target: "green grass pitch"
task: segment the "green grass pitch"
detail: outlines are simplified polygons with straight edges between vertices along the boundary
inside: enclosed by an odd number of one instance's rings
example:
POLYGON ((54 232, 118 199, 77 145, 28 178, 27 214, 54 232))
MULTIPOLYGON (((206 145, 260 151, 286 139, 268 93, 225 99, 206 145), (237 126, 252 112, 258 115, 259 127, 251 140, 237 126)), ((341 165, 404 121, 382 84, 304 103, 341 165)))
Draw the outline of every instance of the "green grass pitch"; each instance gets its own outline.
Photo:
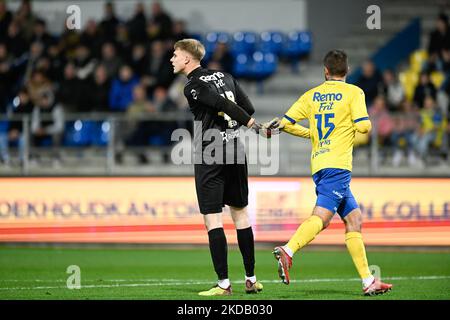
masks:
MULTIPOLYGON (((218 299, 198 296, 199 291, 207 289, 215 283, 215 277, 208 249, 188 249, 184 250, 160 249, 72 248, 40 248, 0 246, 0 299, 156 299, 173 300, 218 299), (81 271, 81 289, 68 289, 66 283, 69 276, 66 272, 69 265, 78 265, 81 271)), ((220 298, 226 300, 241 299, 311 299, 315 300, 330 299, 392 299, 396 300, 413 299, 450 299, 450 252, 379 252, 368 249, 369 264, 381 266, 382 279, 395 285, 392 291, 386 295, 364 298, 361 294, 361 285, 350 257, 346 251, 321 251, 307 250, 295 256, 291 277, 293 281, 288 287, 279 281, 276 269, 276 262, 269 249, 256 251, 256 275, 264 284, 263 292, 256 295, 248 295, 244 293, 243 281, 244 273, 241 256, 237 249, 231 248, 229 252, 229 273, 233 288, 233 296, 220 298)))

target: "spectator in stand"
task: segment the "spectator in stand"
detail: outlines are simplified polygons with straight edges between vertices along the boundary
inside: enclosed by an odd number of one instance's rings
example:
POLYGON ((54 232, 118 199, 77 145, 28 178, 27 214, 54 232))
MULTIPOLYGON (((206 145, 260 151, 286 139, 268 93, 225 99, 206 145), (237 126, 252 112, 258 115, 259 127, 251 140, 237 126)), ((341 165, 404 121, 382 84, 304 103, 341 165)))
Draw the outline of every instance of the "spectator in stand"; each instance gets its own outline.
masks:
POLYGON ((71 30, 65 27, 64 26, 64 30, 59 38, 58 45, 59 52, 63 54, 63 56, 69 60, 72 60, 76 58, 77 49, 79 46, 81 44, 89 48, 91 47, 81 42, 81 34, 76 30, 71 30))
POLYGON ((49 34, 47 30, 46 21, 42 19, 38 18, 40 19, 36 19, 33 30, 33 35, 31 39, 32 42, 40 42, 44 45, 44 50, 47 50, 48 47, 56 43, 55 39, 49 34))
POLYGON ((101 64, 105 66, 108 74, 108 78, 112 78, 116 76, 118 71, 121 64, 121 60, 118 56, 116 52, 116 48, 112 42, 107 42, 102 45, 102 58, 100 62, 101 64))
POLYGON ((374 100, 376 96, 380 94, 382 89, 382 78, 375 65, 371 60, 368 60, 363 63, 362 68, 362 74, 356 84, 358 86, 364 91, 366 100, 366 105, 370 106, 374 100))
POLYGON ((122 65, 119 70, 119 77, 115 78, 112 83, 109 96, 109 106, 112 111, 125 111, 130 104, 133 100, 133 90, 135 86, 139 83, 139 79, 133 73, 131 67, 127 65, 122 65))
POLYGON ((4 107, 8 104, 10 96, 13 94, 12 90, 13 88, 11 84, 13 83, 15 76, 12 64, 12 59, 11 55, 9 55, 7 47, 5 43, 0 43, 0 109, 4 109, 4 107))
POLYGON ((168 94, 168 90, 161 86, 156 88, 152 99, 151 102, 154 107, 158 112, 163 113, 168 112, 172 112, 177 110, 177 106, 176 105, 169 96, 168 94))
POLYGON ((152 20, 148 20, 146 28, 147 42, 147 43, 151 43, 150 44, 157 40, 161 40, 161 38, 159 34, 159 26, 152 20))
MULTIPOLYGON (((446 104, 445 102, 441 105, 444 112, 450 114, 449 109, 450 111, 450 77, 449 79, 450 74, 450 72, 447 76, 447 77, 446 81, 444 81, 440 89, 440 90, 443 94, 445 100, 446 98, 446 104)), ((449 56, 449 61, 450 59, 450 54, 449 56)))
POLYGON ((53 165, 59 165, 61 161, 60 157, 59 148, 61 144, 64 127, 64 110, 55 100, 52 92, 43 92, 39 97, 37 103, 33 109, 31 127, 32 137, 31 141, 33 146, 42 146, 49 143, 52 147, 53 165))
POLYGON ((12 20, 12 14, 7 8, 4 0, 0 0, 0 42, 5 42, 7 37, 7 33, 8 27, 10 24, 12 20))
MULTIPOLYGON (((128 136, 126 140, 126 145, 139 146, 144 146, 153 143, 160 146, 168 146, 171 144, 170 137, 173 130, 177 128, 176 122, 156 121, 137 121, 147 114, 155 112, 162 113, 172 111, 177 108, 168 96, 167 91, 164 87, 157 87, 154 92, 154 96, 150 103, 147 99, 145 93, 145 88, 141 86, 136 86, 134 94, 134 101, 127 110, 128 128, 128 136)), ((144 152, 138 154, 140 164, 145 164, 149 162, 144 152)), ((163 155, 165 163, 169 162, 170 157, 170 153, 166 151, 163 155)))
POLYGON ((49 74, 48 72, 49 77, 52 81, 57 82, 62 81, 63 77, 64 69, 66 62, 65 58, 61 52, 61 51, 58 45, 53 45, 48 48, 47 52, 46 57, 49 61, 50 66, 49 69, 49 74))
POLYGON ((218 70, 224 71, 228 73, 232 72, 234 60, 233 57, 229 51, 229 49, 228 44, 222 42, 218 42, 210 60, 208 64, 208 68, 218 70))
MULTIPOLYGON (((125 121, 122 122, 120 127, 120 136, 117 140, 119 141, 117 150, 116 159, 117 163, 122 163, 122 157, 125 145, 134 146, 144 146, 148 145, 149 136, 149 132, 152 128, 153 122, 149 121, 142 121, 142 118, 149 114, 156 112, 156 109, 147 98, 145 87, 141 85, 136 85, 133 90, 133 99, 127 109, 125 116, 125 121)), ((138 151, 137 153, 139 164, 147 164, 149 161, 144 151, 138 151)))
POLYGON ((144 43, 147 37, 146 34, 146 30, 147 20, 145 14, 145 7, 142 2, 138 2, 136 5, 135 13, 133 17, 127 22, 128 32, 130 37, 130 41, 134 44, 139 43, 144 43))
POLYGON ((22 31, 21 31, 19 23, 17 21, 13 20, 6 29, 7 31, 6 39, 5 43, 7 44, 9 52, 16 57, 20 57, 25 54, 28 50, 28 44, 24 36, 22 31))
POLYGON ((42 95, 47 94, 48 96, 53 95, 54 87, 53 83, 50 81, 42 70, 36 69, 31 75, 30 80, 26 84, 27 90, 32 101, 34 105, 38 104, 42 99, 42 95))
POLYGON ((415 133, 419 126, 420 120, 420 116, 417 109, 414 104, 406 99, 405 99, 400 103, 399 112, 394 119, 394 129, 391 137, 394 150, 392 162, 394 167, 398 167, 401 163, 404 154, 406 153, 409 166, 414 166, 417 161, 415 153, 415 133))
POLYGON ((386 105, 386 101, 384 97, 380 95, 375 98, 373 104, 369 109, 369 114, 370 118, 373 122, 376 129, 377 137, 379 145, 384 146, 391 146, 391 135, 393 131, 394 127, 394 122, 392 117, 389 113, 386 105))
POLYGON ((96 68, 94 75, 90 80, 88 86, 89 90, 86 90, 85 95, 85 103, 82 105, 82 112, 94 111, 95 112, 106 112, 110 111, 109 104, 109 94, 111 89, 111 85, 105 65, 100 64, 96 68))
POLYGON ((443 82, 442 87, 446 87, 444 86, 449 82, 450 76, 450 49, 443 49, 442 52, 442 72, 444 73, 445 77, 444 84, 443 82))
POLYGON ((131 51, 133 44, 131 41, 130 35, 128 31, 127 25, 124 23, 120 23, 117 27, 116 37, 115 42, 117 45, 117 49, 118 55, 125 58, 129 56, 129 54, 131 51))
POLYGON ((75 58, 73 62, 76 68, 77 76, 80 80, 85 80, 91 75, 94 70, 97 63, 97 60, 91 56, 90 49, 81 43, 77 48, 75 58))
POLYGON ((116 17, 115 10, 113 2, 109 1, 107 2, 106 2, 104 7, 105 13, 105 15, 103 19, 100 23, 99 27, 102 39, 106 41, 114 41, 116 38, 116 30, 119 23, 120 22, 118 18, 116 17))
POLYGON ((28 59, 27 63, 25 67, 24 82, 26 83, 30 78, 32 73, 36 68, 37 61, 44 55, 44 46, 39 42, 35 42, 31 44, 29 52, 28 59))
POLYGON ((157 39, 164 40, 170 39, 172 35, 173 25, 172 19, 169 14, 164 11, 160 3, 157 1, 152 3, 151 10, 152 14, 150 20, 155 27, 157 32, 156 37, 157 39))
POLYGON ((184 111, 189 111, 188 102, 184 94, 184 88, 186 84, 187 80, 184 76, 177 75, 173 82, 171 84, 168 90, 168 96, 173 103, 174 101, 175 107, 176 105, 176 110, 186 112, 184 111))
POLYGON ((424 106, 425 97, 430 96, 435 100, 436 100, 437 91, 433 83, 431 82, 429 74, 426 72, 422 72, 420 75, 419 82, 415 89, 414 93, 413 100, 421 110, 424 106))
MULTIPOLYGON (((73 113, 79 111, 80 107, 80 103, 82 96, 88 93, 83 90, 81 80, 77 77, 76 73, 76 69, 73 63, 67 63, 64 69, 64 77, 61 83, 57 94, 57 98, 64 110, 69 113, 73 113)), ((90 87, 89 90, 93 90, 90 87)))
POLYGON ((444 129, 445 123, 443 115, 437 107, 435 100, 432 96, 425 96, 423 108, 420 112, 420 127, 416 133, 415 138, 415 146, 421 160, 426 164, 428 159, 427 155, 431 146, 437 142, 439 135, 442 135, 444 129))
MULTIPOLYGON (((163 149, 163 163, 170 163, 170 149, 166 147, 172 146, 171 136, 172 132, 179 127, 179 122, 175 121, 166 121, 162 122, 156 121, 153 124, 153 132, 149 132, 149 136, 157 139, 150 140, 150 144, 158 145, 167 148, 163 149)), ((157 111, 161 113, 172 112, 177 111, 177 107, 176 103, 172 100, 168 94, 168 90, 164 87, 157 87, 154 92, 152 103, 154 107, 157 111)))
POLYGON ((33 30, 35 23, 36 19, 37 19, 33 13, 31 4, 31 0, 22 0, 21 4, 16 12, 14 19, 19 22, 20 28, 24 33, 24 36, 26 40, 26 41, 30 41, 33 35, 33 30))
POLYGON ((388 107, 390 111, 398 111, 399 107, 405 96, 405 93, 402 85, 398 79, 395 73, 391 70, 388 69, 383 72, 383 92, 387 102, 388 107))
POLYGON ((177 20, 173 23, 173 27, 172 36, 173 42, 175 42, 183 39, 190 38, 190 36, 186 30, 186 22, 183 20, 177 20))
POLYGON ((44 55, 37 60, 35 68, 40 70, 44 72, 51 82, 53 79, 52 77, 54 76, 53 72, 54 72, 51 68, 51 62, 48 56, 46 55, 44 55))
POLYGON ((154 41, 151 45, 150 57, 149 64, 146 75, 143 78, 143 83, 147 88, 147 94, 151 97, 155 88, 161 86, 167 89, 170 85, 174 78, 173 67, 170 62, 170 58, 169 53, 166 49, 162 41, 154 41))
MULTIPOLYGON (((0 157, 4 164, 8 166, 10 164, 9 145, 17 145, 19 152, 19 160, 21 164, 24 159, 24 144, 23 125, 23 121, 19 119, 14 119, 9 122, 9 126, 7 132, 0 132, 0 157)), ((21 116, 30 115, 33 109, 33 105, 26 89, 27 88, 22 88, 13 100, 8 109, 8 116, 18 117, 21 116)))
MULTIPOLYGON (((187 78, 179 75, 178 74, 170 86, 167 92, 168 99, 172 102, 174 107, 174 111, 178 112, 181 116, 182 113, 190 113, 189 108, 188 102, 184 94, 184 88, 187 82, 187 78)), ((193 122, 187 119, 185 120, 181 120, 177 122, 177 128, 185 128, 189 130, 193 135, 193 122)))
POLYGON ((82 33, 80 37, 80 43, 91 49, 92 54, 96 57, 100 57, 101 53, 101 46, 104 41, 101 38, 100 32, 99 32, 96 21, 92 19, 90 19, 87 23, 85 28, 82 33))
POLYGON ((149 59, 146 48, 144 44, 135 44, 132 49, 131 57, 129 59, 129 63, 128 63, 132 68, 135 74, 136 74, 140 77, 144 76, 147 68, 148 68, 149 64, 149 59))
POLYGON ((436 69, 441 70, 442 56, 442 50, 450 50, 450 37, 448 17, 444 14, 440 14, 436 22, 436 28, 430 33, 428 49, 428 53, 429 57, 427 70, 426 71, 430 72, 436 70, 436 69))

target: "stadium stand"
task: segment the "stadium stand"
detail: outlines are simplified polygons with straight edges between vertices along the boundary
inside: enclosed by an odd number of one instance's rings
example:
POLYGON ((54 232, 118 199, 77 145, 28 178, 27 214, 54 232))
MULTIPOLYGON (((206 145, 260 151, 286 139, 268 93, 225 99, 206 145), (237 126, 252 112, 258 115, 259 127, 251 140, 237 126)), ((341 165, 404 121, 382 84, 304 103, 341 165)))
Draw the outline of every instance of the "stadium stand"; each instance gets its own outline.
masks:
MULTIPOLYGON (((167 148, 171 148, 166 134, 157 132, 162 120, 190 129, 189 114, 182 92, 183 79, 173 76, 169 61, 173 42, 187 36, 199 39, 206 45, 205 66, 229 72, 242 81, 257 108, 257 116, 267 118, 284 111, 302 92, 323 80, 320 63, 311 60, 314 33, 308 30, 292 30, 287 32, 271 29, 261 32, 246 30, 233 32, 217 30, 191 34, 185 21, 175 19, 158 3, 148 6, 137 4, 131 17, 125 20, 115 11, 114 2, 105 4, 102 20, 89 20, 81 31, 66 30, 58 34, 49 33, 46 21, 34 13, 30 1, 23 0, 16 11, 10 11, 6 2, 0 1, 0 24, 5 27, 0 34, 0 46, 1 116, 0 138, 2 173, 13 174, 29 172, 30 166, 26 158, 31 154, 47 152, 48 146, 37 147, 32 139, 24 139, 27 130, 30 137, 33 129, 31 125, 32 109, 37 108, 39 96, 43 91, 50 91, 54 99, 51 108, 62 108, 65 122, 61 140, 63 166, 69 170, 75 170, 80 158, 87 159, 93 169, 89 173, 103 172, 105 162, 113 165, 130 163, 116 156, 129 149, 137 149, 136 154, 161 154, 160 161, 152 161, 147 172, 190 173, 190 169, 175 169, 167 161, 167 148), (153 105, 140 115, 154 129, 146 131, 144 142, 136 143, 132 136, 122 134, 123 123, 127 122, 127 112, 133 103, 133 90, 137 85, 145 87, 147 104, 153 105), (9 125, 27 119, 28 124, 17 129, 9 125), (161 97, 155 97, 155 92, 167 92, 161 97)), ((450 88, 448 77, 448 50, 443 48, 437 58, 430 58, 431 39, 440 30, 433 30, 439 7, 423 9, 418 1, 412 1, 403 21, 406 25, 414 17, 426 15, 422 20, 422 45, 395 68, 381 69, 376 65, 366 67, 369 81, 359 83, 366 91, 369 110, 373 109, 372 102, 383 96, 387 114, 395 123, 384 139, 358 135, 361 148, 354 155, 362 170, 359 174, 372 174, 374 169, 390 171, 405 168, 404 174, 410 174, 397 151, 409 148, 419 164, 411 160, 406 164, 418 166, 414 174, 429 174, 428 159, 433 164, 446 165, 448 161, 448 95, 450 88), (415 92, 424 101, 430 90, 418 87, 420 74, 429 75, 430 82, 436 90, 434 98, 436 116, 421 114, 414 103, 415 92), (423 125, 436 133, 430 146, 432 153, 424 152, 421 161, 417 147, 423 125), (415 124, 397 132, 399 118, 405 118, 405 111, 415 124)), ((287 138, 282 154, 289 153, 288 159, 282 159, 284 173, 307 174, 308 145, 287 138), (305 152, 292 154, 293 149, 305 152)), ((390 39, 385 36, 366 45, 364 37, 354 35, 341 41, 353 62, 371 65, 367 59, 375 52, 358 53, 352 41, 359 38, 362 42, 360 46, 376 50, 390 39)), ((392 25, 402 4, 395 2, 383 6, 385 30, 393 36, 402 30, 392 25)), ((439 16, 445 40, 448 33, 448 21, 444 14, 439 16)), ((49 115, 43 115, 45 121, 53 121, 49 115)), ((42 173, 42 166, 35 170, 42 173)), ((149 161, 138 161, 145 165, 149 161)))

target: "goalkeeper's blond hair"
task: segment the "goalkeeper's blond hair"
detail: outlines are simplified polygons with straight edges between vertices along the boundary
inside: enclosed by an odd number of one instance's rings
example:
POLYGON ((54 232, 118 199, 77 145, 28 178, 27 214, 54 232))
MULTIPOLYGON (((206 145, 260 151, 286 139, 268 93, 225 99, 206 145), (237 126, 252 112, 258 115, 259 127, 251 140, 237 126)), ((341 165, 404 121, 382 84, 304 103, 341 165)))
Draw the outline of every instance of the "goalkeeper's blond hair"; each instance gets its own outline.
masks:
POLYGON ((188 52, 195 59, 199 61, 201 61, 205 55, 205 48, 201 42, 195 39, 183 39, 178 41, 174 44, 174 48, 175 50, 180 49, 180 50, 188 52))

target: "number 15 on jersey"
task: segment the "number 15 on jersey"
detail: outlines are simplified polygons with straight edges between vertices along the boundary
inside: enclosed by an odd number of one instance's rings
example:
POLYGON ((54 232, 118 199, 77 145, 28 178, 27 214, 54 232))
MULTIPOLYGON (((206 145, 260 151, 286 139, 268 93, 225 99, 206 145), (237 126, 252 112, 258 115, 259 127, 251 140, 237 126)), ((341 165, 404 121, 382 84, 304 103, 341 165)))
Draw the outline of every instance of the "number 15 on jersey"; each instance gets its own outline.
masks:
POLYGON ((334 119, 335 115, 334 113, 328 113, 326 114, 316 114, 315 117, 316 121, 316 125, 318 132, 319 140, 326 139, 327 139, 332 132, 335 128, 335 124, 331 120, 334 119), (323 136, 323 134, 324 130, 323 129, 327 130, 323 136))

